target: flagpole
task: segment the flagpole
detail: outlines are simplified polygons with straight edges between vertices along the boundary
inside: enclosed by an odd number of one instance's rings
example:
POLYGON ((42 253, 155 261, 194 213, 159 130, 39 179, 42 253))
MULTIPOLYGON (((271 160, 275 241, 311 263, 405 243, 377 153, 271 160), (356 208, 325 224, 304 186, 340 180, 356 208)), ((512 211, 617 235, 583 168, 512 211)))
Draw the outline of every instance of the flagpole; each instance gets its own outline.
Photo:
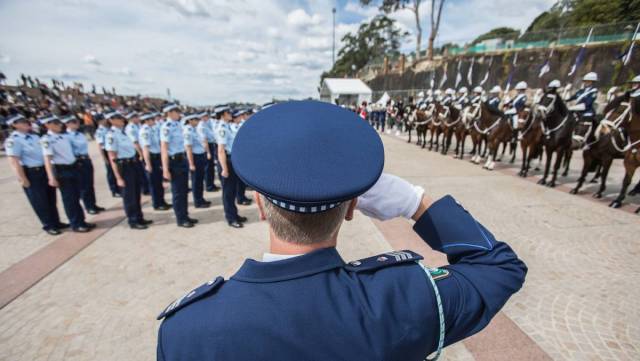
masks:
POLYGON ((640 28, 640 21, 637 25, 635 30, 631 39, 631 43, 628 51, 625 57, 623 64, 626 66, 630 60, 634 47, 635 43, 635 39, 637 35, 640 28))

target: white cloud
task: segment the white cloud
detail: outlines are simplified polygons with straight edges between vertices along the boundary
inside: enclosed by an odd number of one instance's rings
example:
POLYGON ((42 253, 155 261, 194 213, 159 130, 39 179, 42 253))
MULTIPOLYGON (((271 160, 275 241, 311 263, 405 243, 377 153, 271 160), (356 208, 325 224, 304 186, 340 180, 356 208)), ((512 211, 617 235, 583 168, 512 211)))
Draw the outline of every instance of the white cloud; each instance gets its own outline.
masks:
POLYGON ((301 9, 297 9, 290 12, 287 16, 287 22, 291 25, 297 27, 302 27, 307 26, 318 25, 322 21, 322 17, 317 14, 309 15, 305 10, 301 9))
POLYGON ((0 54, 0 63, 7 64, 11 62, 11 57, 5 54, 0 54))
POLYGON ((92 65, 99 66, 101 65, 101 62, 93 55, 89 54, 84 56, 83 61, 87 63, 92 65))

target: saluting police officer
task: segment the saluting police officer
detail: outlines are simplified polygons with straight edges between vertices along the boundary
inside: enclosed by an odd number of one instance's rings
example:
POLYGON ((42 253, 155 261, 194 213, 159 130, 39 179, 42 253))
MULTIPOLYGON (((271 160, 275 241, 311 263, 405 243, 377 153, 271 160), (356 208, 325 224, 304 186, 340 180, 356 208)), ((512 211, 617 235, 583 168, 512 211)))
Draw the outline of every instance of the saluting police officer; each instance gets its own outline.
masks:
POLYGON ((146 229, 153 222, 150 220, 145 220, 143 214, 141 207, 141 186, 140 182, 141 172, 140 163, 134 143, 129 136, 125 134, 125 117, 118 112, 111 112, 105 116, 110 120, 112 126, 111 130, 107 133, 105 147, 108 153, 112 168, 118 185, 121 189, 125 212, 130 228, 138 230, 146 229))
POLYGON ((52 187, 59 188, 61 193, 64 208, 71 227, 74 232, 85 233, 95 227, 95 224, 86 222, 84 212, 80 204, 80 176, 77 162, 70 139, 62 132, 63 126, 59 119, 54 115, 50 115, 40 119, 40 122, 45 125, 48 131, 41 139, 41 144, 45 162, 44 162, 49 184, 52 187))
POLYGON ((109 120, 106 119, 103 114, 97 114, 95 118, 98 124, 98 128, 96 129, 95 136, 96 142, 100 150, 101 155, 106 169, 106 174, 107 182, 113 197, 121 197, 115 178, 107 152, 105 149, 106 136, 110 129, 110 125, 109 120))
POLYGON ((205 170, 205 180, 206 190, 209 192, 215 192, 220 189, 215 184, 215 164, 217 160, 217 144, 215 143, 214 126, 215 119, 210 119, 208 112, 203 112, 198 115, 200 120, 196 128, 200 138, 206 140, 203 144, 207 155, 207 160, 205 170))
MULTIPOLYGON (((125 127, 125 132, 128 137, 132 140, 136 149, 140 161, 144 160, 142 150, 140 146, 139 141, 140 122, 139 113, 134 110, 126 115, 127 123, 125 127)), ((139 181, 141 186, 142 194, 149 195, 149 185, 146 177, 144 173, 144 166, 142 162, 137 163, 141 170, 140 175, 139 181)))
POLYGON ((155 123, 156 114, 152 113, 141 115, 140 119, 144 122, 140 129, 139 136, 139 143, 142 150, 146 174, 150 190, 152 201, 152 205, 154 209, 163 211, 171 209, 171 205, 166 203, 164 193, 164 189, 162 175, 162 168, 160 144, 160 134, 159 125, 155 123))
MULTIPOLYGON (((232 148, 237 133, 243 124, 245 120, 248 113, 246 110, 239 110, 234 113, 233 118, 233 122, 230 124, 232 148)), ((236 202, 241 205, 249 205, 252 203, 251 199, 247 198, 245 194, 246 188, 246 184, 242 180, 238 178, 237 181, 236 202)))
POLYGON ((216 139, 218 146, 218 170, 222 186, 222 198, 225 217, 229 226, 235 228, 242 228, 245 221, 246 217, 239 216, 235 202, 238 179, 235 173, 230 156, 232 151, 233 136, 230 128, 230 124, 232 117, 230 108, 226 106, 218 107, 216 112, 220 117, 220 121, 215 131, 216 139))
POLYGON ((209 208, 212 203, 203 198, 204 187, 204 179, 207 157, 203 143, 207 144, 206 138, 201 138, 199 134, 196 130, 200 116, 196 114, 184 116, 182 120, 184 123, 183 132, 185 148, 191 176, 191 184, 193 200, 195 208, 209 208))
POLYGON ((88 150, 88 143, 85 135, 78 131, 80 126, 78 119, 73 114, 60 119, 66 128, 66 133, 71 142, 74 154, 76 156, 80 178, 80 197, 84 205, 86 212, 93 215, 105 210, 105 208, 101 207, 96 204, 96 199, 94 185, 94 168, 88 150))
POLYGON ((5 142, 5 150, 11 165, 32 207, 46 232, 51 235, 60 235, 60 229, 66 228, 70 225, 60 222, 57 206, 55 189, 48 184, 46 171, 44 165, 43 153, 40 144, 40 137, 32 133, 30 121, 19 114, 14 114, 5 123, 14 130, 5 142))
POLYGON ((327 103, 300 101, 279 104, 256 114, 238 133, 232 156, 238 176, 258 192, 258 207, 270 230, 270 251, 260 261, 248 259, 230 279, 214 278, 169 305, 157 318, 163 319, 158 335, 157 358, 162 361, 215 359, 240 361, 251 360, 423 360, 435 350, 437 357, 444 346, 450 345, 482 330, 523 283, 527 268, 507 244, 499 241, 450 195, 434 202, 422 189, 396 176, 383 174, 384 152, 382 141, 373 129, 352 112, 327 103), (415 220, 413 229, 432 249, 446 254, 450 264, 441 268, 430 268, 422 262, 423 257, 411 251, 394 251, 346 263, 335 249, 342 220, 352 220, 356 208, 367 216, 382 220, 400 217, 415 220))
POLYGON ((175 104, 168 104, 163 109, 163 113, 167 116, 166 121, 162 124, 160 132, 161 148, 161 154, 163 173, 163 177, 171 182, 172 198, 173 209, 176 216, 178 227, 191 228, 199 221, 188 216, 188 189, 189 167, 185 154, 184 141, 184 137, 180 121, 180 108, 175 104))

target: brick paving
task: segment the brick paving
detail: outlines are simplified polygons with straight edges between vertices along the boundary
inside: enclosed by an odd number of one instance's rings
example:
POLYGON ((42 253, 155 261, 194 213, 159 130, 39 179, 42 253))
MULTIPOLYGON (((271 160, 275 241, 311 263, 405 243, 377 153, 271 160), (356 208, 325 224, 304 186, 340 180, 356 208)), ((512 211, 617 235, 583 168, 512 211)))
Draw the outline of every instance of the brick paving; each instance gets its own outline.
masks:
MULTIPOLYGON (((520 332, 520 340, 530 340, 517 355, 509 354, 502 338, 499 342, 469 340, 452 346, 445 351, 445 360, 498 360, 508 356, 515 360, 544 358, 525 357, 530 347, 555 360, 640 360, 640 310, 635 304, 640 292, 636 286, 640 268, 636 259, 640 252, 640 216, 607 208, 586 199, 536 185, 501 172, 488 172, 474 165, 420 149, 392 137, 383 136, 386 148, 386 170, 423 186, 435 197, 452 193, 501 239, 508 240, 530 268, 526 286, 507 305, 499 318, 481 336, 489 335, 493 326, 499 337, 508 338, 520 332)), ((230 276, 246 257, 258 258, 267 246, 266 225, 258 221, 254 206, 240 208, 251 220, 243 230, 230 229, 225 224, 218 193, 208 193, 207 197, 214 201, 213 209, 193 211, 193 215, 202 221, 193 230, 177 229, 171 212, 144 211, 157 223, 147 231, 133 232, 123 222, 115 225, 76 255, 0 310, 0 360, 142 360, 154 358, 157 326, 155 316, 173 299, 217 275, 230 276)), ((2 219, 0 270, 6 270, 56 239, 43 235, 18 186, 9 177, 0 178, 2 196, 0 205, 12 210, 13 219, 2 219)), ((339 249, 346 260, 354 259, 389 250, 403 240, 392 239, 402 227, 386 235, 369 218, 360 215, 343 227, 339 249)), ((100 204, 111 207, 121 204, 106 193, 102 166, 96 166, 100 204)), ((437 264, 443 262, 441 256, 431 255, 429 260, 437 264)), ((0 170, 5 170, 6 162, 0 161, 0 170)))

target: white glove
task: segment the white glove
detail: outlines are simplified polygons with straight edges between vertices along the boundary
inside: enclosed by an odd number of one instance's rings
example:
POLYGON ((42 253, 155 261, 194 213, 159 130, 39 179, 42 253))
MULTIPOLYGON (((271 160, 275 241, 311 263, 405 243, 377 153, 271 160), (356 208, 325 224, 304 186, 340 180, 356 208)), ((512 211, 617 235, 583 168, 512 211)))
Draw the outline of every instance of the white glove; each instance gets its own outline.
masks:
POLYGON ((403 179, 394 175, 383 173, 375 185, 362 195, 358 197, 357 204, 357 209, 367 216, 381 220, 387 220, 401 216, 405 218, 410 219, 416 212, 422 199, 424 192, 423 187, 415 186, 403 179))

